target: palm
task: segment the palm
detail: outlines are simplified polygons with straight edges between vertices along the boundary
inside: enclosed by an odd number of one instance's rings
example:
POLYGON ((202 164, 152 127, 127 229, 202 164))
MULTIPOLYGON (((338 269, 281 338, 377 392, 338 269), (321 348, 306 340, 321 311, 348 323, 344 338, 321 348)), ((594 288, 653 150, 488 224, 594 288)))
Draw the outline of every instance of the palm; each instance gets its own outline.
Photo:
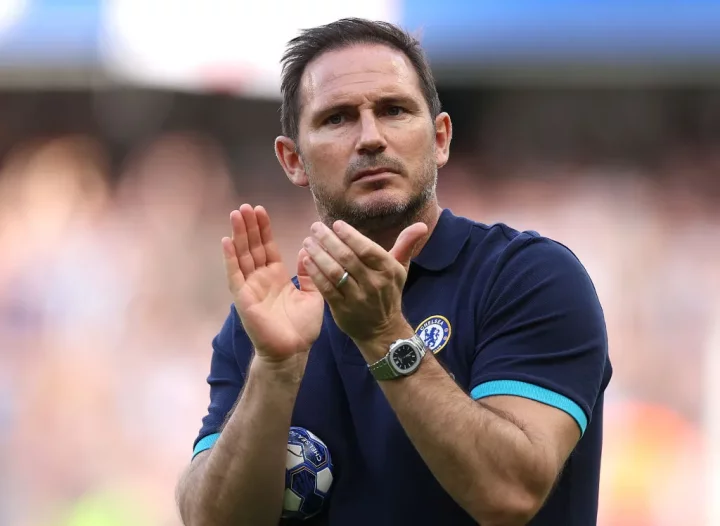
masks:
POLYGON ((252 208, 247 204, 231 214, 233 239, 223 238, 223 245, 228 283, 244 328, 258 353, 272 359, 281 360, 309 350, 319 334, 322 323, 324 303, 323 298, 307 275, 301 263, 303 255, 299 258, 298 267, 299 290, 292 282, 286 267, 281 260, 279 252, 272 238, 269 218, 266 211, 261 207, 252 208))
POLYGON ((244 327, 255 347, 264 350, 271 350, 281 358, 309 349, 318 336, 321 328, 324 304, 321 294, 315 290, 307 291, 297 289, 290 280, 290 276, 284 264, 276 262, 254 271, 245 282, 236 295, 235 303, 244 327))

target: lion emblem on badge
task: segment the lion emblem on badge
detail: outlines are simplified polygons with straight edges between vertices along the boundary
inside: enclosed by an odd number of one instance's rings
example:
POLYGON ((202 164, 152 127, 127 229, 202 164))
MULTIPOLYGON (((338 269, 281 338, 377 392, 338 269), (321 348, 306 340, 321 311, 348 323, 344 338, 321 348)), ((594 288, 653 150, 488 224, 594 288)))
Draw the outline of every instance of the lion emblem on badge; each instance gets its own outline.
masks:
POLYGON ((426 319, 418 325, 415 332, 423 341, 428 349, 435 353, 439 352, 447 343, 451 334, 451 326, 449 322, 445 317, 438 315, 434 315, 426 319))

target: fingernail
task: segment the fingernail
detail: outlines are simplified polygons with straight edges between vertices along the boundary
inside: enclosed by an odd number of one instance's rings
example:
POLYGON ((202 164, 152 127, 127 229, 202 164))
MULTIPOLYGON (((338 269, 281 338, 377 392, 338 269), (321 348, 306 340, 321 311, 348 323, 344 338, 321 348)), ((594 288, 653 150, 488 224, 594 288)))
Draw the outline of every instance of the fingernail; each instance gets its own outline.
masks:
POLYGON ((312 238, 305 238, 303 242, 303 246, 307 248, 309 248, 312 244, 312 238))
POLYGON ((318 223, 313 223, 311 227, 311 231, 316 234, 318 234, 320 231, 320 224, 318 223))
POLYGON ((341 220, 339 220, 335 222, 333 226, 335 232, 340 233, 345 227, 345 222, 341 220))

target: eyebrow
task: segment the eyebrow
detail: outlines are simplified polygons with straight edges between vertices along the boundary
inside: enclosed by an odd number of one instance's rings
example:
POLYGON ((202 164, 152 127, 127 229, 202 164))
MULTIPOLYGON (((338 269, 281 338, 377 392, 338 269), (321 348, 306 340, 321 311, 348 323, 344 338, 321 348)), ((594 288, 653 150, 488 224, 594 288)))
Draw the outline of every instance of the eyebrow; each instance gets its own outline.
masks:
MULTIPOLYGON (((418 104, 413 97, 398 95, 394 95, 378 98, 373 105, 377 106, 390 106, 394 105, 418 107, 418 104)), ((337 104, 331 105, 325 107, 321 107, 316 111, 313 112, 314 118, 319 118, 323 116, 327 116, 352 110, 356 107, 356 105, 347 103, 341 103, 337 104)))

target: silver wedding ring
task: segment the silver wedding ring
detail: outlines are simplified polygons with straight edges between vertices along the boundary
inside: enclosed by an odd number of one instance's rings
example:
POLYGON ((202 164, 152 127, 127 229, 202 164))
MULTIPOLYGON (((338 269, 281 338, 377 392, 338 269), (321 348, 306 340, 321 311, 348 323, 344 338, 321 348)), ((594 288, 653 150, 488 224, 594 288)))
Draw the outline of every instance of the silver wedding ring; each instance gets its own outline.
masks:
POLYGON ((340 288, 342 285, 346 283, 349 277, 349 275, 348 271, 345 271, 341 278, 339 280, 336 285, 336 288, 340 288))

